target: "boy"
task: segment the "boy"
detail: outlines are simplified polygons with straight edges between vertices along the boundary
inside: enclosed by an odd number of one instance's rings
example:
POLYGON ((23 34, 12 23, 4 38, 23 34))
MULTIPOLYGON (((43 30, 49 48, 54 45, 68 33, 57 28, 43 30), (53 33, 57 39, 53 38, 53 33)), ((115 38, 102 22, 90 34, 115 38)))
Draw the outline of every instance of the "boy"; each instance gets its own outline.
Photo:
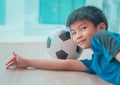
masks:
POLYGON ((120 47, 120 35, 107 31, 108 25, 107 20, 105 16, 101 10, 93 6, 84 6, 86 7, 82 7, 72 12, 68 17, 66 26, 70 28, 71 32, 72 40, 73 38, 74 43, 84 49, 91 48, 94 54, 93 55, 91 60, 86 60, 88 59, 82 60, 74 60, 70 59, 66 60, 58 60, 60 59, 52 60, 39 60, 27 59, 23 58, 15 53, 14 51, 13 54, 13 58, 6 63, 6 67, 7 69, 11 66, 15 66, 24 68, 29 67, 33 67, 42 69, 59 70, 68 70, 79 71, 83 71, 91 73, 94 73, 103 79, 114 84, 120 85, 120 73, 119 75, 120 69, 120 51, 119 53, 120 47))

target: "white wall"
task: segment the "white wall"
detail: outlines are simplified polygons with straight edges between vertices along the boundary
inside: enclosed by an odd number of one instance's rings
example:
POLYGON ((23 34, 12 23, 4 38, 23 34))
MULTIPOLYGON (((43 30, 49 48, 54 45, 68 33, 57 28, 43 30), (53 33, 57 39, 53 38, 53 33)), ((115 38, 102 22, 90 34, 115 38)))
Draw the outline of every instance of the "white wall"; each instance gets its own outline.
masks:
MULTIPOLYGON (((0 27, 0 42, 28 42, 30 41, 31 42, 35 41, 38 42, 43 40, 43 37, 49 34, 51 30, 55 29, 58 25, 40 24, 38 22, 39 3, 39 0, 6 0, 6 24, 1 26, 0 27), (36 36, 36 34, 38 34, 41 33, 41 35, 44 35, 42 36, 36 36), (29 31, 33 34, 26 35, 29 31), (46 31, 47 30, 49 31, 46 31)), ((45 42, 45 39, 44 40, 45 42)))
POLYGON ((4 26, 1 26, 0 29, 0 34, 1 38, 3 36, 13 36, 17 34, 17 36, 21 35, 24 33, 22 32, 24 25, 24 0, 6 0, 6 20, 4 21, 6 21, 4 26))

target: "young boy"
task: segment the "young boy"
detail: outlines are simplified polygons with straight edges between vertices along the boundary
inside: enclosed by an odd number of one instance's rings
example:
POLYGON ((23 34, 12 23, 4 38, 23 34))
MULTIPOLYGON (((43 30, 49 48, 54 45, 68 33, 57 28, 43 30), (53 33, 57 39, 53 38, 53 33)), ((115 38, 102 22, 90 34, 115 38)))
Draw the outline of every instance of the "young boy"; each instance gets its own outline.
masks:
POLYGON ((106 18, 103 12, 99 9, 93 6, 84 6, 72 12, 68 17, 66 26, 70 28, 71 32, 72 40, 73 38, 74 43, 84 49, 91 48, 94 54, 93 55, 91 60, 86 60, 88 59, 82 60, 74 60, 70 59, 66 60, 53 59, 53 60, 44 59, 46 60, 39 59, 41 60, 35 59, 36 60, 31 59, 27 59, 20 56, 13 52, 13 58, 6 63, 6 67, 7 69, 11 66, 15 66, 24 68, 29 67, 33 67, 42 69, 57 70, 68 70, 79 71, 83 71, 96 74, 97 75, 103 79, 114 84, 119 85, 120 85, 120 50, 120 35, 116 34, 112 32, 106 31, 108 27, 107 19, 106 18))

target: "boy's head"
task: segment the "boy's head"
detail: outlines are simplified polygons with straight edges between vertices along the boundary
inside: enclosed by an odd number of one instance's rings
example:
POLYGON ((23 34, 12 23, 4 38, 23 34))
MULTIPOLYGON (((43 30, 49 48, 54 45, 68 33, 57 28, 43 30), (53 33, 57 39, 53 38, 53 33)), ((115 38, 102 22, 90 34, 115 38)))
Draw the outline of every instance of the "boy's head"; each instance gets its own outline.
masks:
POLYGON ((84 19, 91 21, 95 27, 99 24, 102 23, 104 23, 106 26, 106 31, 108 27, 107 17, 106 19, 106 17, 103 12, 103 11, 96 7, 92 6, 86 6, 82 7, 78 9, 77 9, 71 13, 68 17, 66 25, 66 27, 70 27, 71 25, 72 24, 77 21, 80 20, 86 20, 84 19))
POLYGON ((71 36, 75 44, 79 46, 84 49, 89 48, 91 48, 91 39, 92 37, 97 31, 102 30, 107 30, 108 26, 107 20, 103 12, 99 9, 93 6, 85 6, 83 7, 78 9, 72 12, 69 16, 67 20, 67 22, 66 26, 70 28, 71 32, 71 36))

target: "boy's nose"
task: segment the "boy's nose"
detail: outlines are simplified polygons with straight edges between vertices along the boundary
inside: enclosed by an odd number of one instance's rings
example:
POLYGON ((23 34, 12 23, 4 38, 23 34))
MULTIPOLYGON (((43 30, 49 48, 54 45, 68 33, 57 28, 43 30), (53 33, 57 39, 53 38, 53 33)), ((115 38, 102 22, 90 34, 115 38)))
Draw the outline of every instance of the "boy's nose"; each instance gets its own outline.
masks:
POLYGON ((82 36, 82 34, 78 32, 76 35, 76 38, 81 38, 82 36))

